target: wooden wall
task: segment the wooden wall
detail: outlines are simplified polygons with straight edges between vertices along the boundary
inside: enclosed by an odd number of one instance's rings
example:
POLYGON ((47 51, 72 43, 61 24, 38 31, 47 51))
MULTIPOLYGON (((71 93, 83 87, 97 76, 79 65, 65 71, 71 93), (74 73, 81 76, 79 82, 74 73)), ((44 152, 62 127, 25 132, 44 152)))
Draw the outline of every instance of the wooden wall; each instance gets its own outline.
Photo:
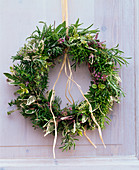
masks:
MULTIPOLYGON (((96 150, 88 142, 85 137, 80 137, 75 151, 72 150, 68 152, 62 152, 58 148, 60 144, 60 137, 58 140, 56 150, 56 154, 57 158, 97 157, 106 156, 104 157, 113 156, 129 156, 136 155, 135 134, 135 75, 134 57, 135 51, 135 13, 135 0, 68 0, 69 14, 69 24, 74 23, 80 17, 80 22, 84 23, 84 27, 94 23, 94 28, 99 28, 101 32, 99 36, 101 40, 106 40, 108 47, 116 46, 119 42, 120 46, 120 49, 125 52, 124 56, 133 58, 128 62, 130 63, 128 67, 123 67, 121 71, 122 85, 123 88, 126 93, 126 97, 121 99, 121 105, 115 105, 112 114, 110 114, 112 121, 110 125, 103 132, 104 141, 107 147, 108 148, 104 149, 98 135, 97 131, 91 132, 87 132, 89 136, 98 147, 96 150)), ((4 159, 11 158, 52 158, 52 150, 53 136, 49 135, 45 139, 41 130, 34 130, 30 121, 24 119, 17 111, 8 117, 6 113, 9 109, 7 104, 14 96, 13 94, 15 87, 8 85, 4 76, 2 73, 10 71, 8 67, 12 65, 10 57, 15 54, 18 50, 25 42, 25 38, 30 35, 39 21, 45 21, 48 25, 53 23, 55 19, 57 25, 62 22, 61 8, 61 0, 7 0, 1 0, 0 5, 0 84, 0 158, 4 159)), ((83 65, 74 75, 74 79, 80 84, 84 92, 86 92, 88 88, 90 80, 89 74, 85 65, 83 65)), ((65 87, 65 78, 63 73, 56 87, 57 93, 65 101, 63 90, 65 87)), ((55 69, 51 70, 50 77, 50 87, 52 87, 57 75, 60 65, 57 65, 55 69)), ((82 100, 81 95, 73 85, 72 95, 78 100, 82 100)), ((66 102, 63 102, 63 107, 64 105, 66 102)))

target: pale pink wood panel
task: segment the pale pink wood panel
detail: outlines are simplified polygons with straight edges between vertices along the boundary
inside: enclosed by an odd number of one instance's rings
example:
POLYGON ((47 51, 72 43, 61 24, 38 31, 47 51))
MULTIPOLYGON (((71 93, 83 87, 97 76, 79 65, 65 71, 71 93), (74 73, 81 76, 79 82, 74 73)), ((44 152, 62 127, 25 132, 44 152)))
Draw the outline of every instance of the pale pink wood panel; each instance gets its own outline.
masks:
POLYGON ((111 114, 116 116, 116 122, 115 127, 113 126, 115 129, 111 130, 112 138, 114 136, 122 142, 123 146, 123 153, 128 154, 134 154, 135 152, 135 122, 134 124, 135 118, 135 107, 134 92, 135 94, 134 87, 134 33, 134 1, 130 1, 124 0, 126 1, 114 0, 115 1, 108 0, 102 3, 102 0, 98 0, 100 1, 97 1, 97 6, 95 12, 95 26, 100 27, 102 32, 101 35, 102 40, 106 40, 107 43, 109 47, 115 46, 115 45, 119 43, 120 45, 120 49, 124 51, 125 52, 124 56, 127 57, 132 57, 132 60, 129 60, 130 65, 126 68, 124 67, 121 72, 122 82, 122 86, 124 90, 126 93, 126 98, 122 98, 122 102, 120 106, 118 106, 114 114, 113 113, 111 114), (118 126, 118 130, 117 133, 115 133, 115 132, 118 126), (119 107, 119 112, 118 110, 119 107))
MULTIPOLYGON (((71 150, 67 152, 62 152, 59 150, 59 146, 61 145, 57 145, 56 149, 56 153, 57 159, 71 159, 76 157, 77 158, 83 158, 81 157, 88 158, 93 157, 94 159, 97 155, 97 157, 103 157, 120 156, 118 155, 124 156, 123 154, 122 145, 110 145, 112 144, 107 145, 107 149, 106 149, 101 145, 97 145, 97 149, 93 148, 91 145, 85 144, 81 144, 76 146, 76 150, 71 150), (102 154, 103 152, 103 156, 102 154)), ((33 146, 29 145, 24 146, 20 145, 21 146, 16 145, 18 146, 0 147, 0 159, 9 159, 13 158, 15 159, 20 158, 18 159, 31 158, 44 158, 49 159, 53 158, 52 151, 52 145, 48 145, 44 146, 45 145, 37 146, 33 146)))
MULTIPOLYGON (((61 21, 61 4, 57 1, 50 1, 48 7, 48 1, 41 1, 37 0, 33 1, 27 1, 19 0, 15 1, 3 0, 0 3, 0 31, 0 45, 1 43, 0 52, 0 71, 1 75, 0 84, 0 95, 1 93, 0 102, 1 115, 0 118, 0 145, 2 146, 25 145, 31 142, 34 137, 33 132, 31 136, 27 136, 28 132, 28 127, 37 135, 34 141, 38 138, 38 134, 34 131, 31 124, 27 125, 27 121, 20 115, 15 113, 11 116, 7 116, 6 112, 8 111, 8 102, 14 97, 13 94, 15 88, 7 84, 6 79, 3 74, 3 72, 8 72, 9 68, 12 64, 11 60, 11 56, 16 54, 17 51, 25 42, 26 37, 28 37, 39 23, 39 21, 46 21, 50 25, 55 19, 59 24, 61 21), (31 138, 30 142, 26 142, 26 137, 31 138), (51 13, 56 13, 60 15, 51 15, 51 13), (53 3, 55 3, 55 7, 53 9, 53 3)), ((37 144, 42 144, 40 141, 43 139, 43 135, 37 144)))
POLYGON ((136 108, 135 106, 136 110, 136 118, 135 116, 136 122, 136 142, 135 140, 136 148, 136 155, 139 159, 139 141, 138 143, 139 139, 139 87, 138 89, 139 85, 139 47, 138 49, 139 45, 139 21, 138 23, 139 19, 139 1, 136 0, 135 3, 135 33, 134 31, 135 37, 135 81, 136 79, 135 83, 137 84, 135 84, 136 102, 135 100, 136 108))
MULTIPOLYGON (((122 85, 126 94, 126 98, 122 99, 121 105, 115 105, 111 115, 112 121, 103 132, 104 140, 108 149, 104 149, 99 138, 97 131, 91 132, 87 132, 92 141, 97 144, 98 148, 96 151, 88 142, 85 137, 81 138, 77 145, 76 151, 64 152, 63 154, 58 148, 60 144, 60 138, 58 138, 56 153, 58 158, 85 157, 127 155, 135 155, 135 139, 134 92, 134 12, 134 1, 130 0, 83 0, 71 0, 69 3, 69 22, 70 24, 74 22, 79 18, 84 24, 84 28, 90 24, 95 23, 93 28, 100 28, 100 36, 101 40, 106 40, 109 47, 115 46, 118 42, 120 44, 120 48, 125 51, 125 56, 132 56, 132 59, 128 68, 123 68, 121 72, 122 80, 123 80, 122 85)), ((0 33, 1 38, 0 41, 1 53, 0 72, 9 71, 8 67, 11 65, 10 56, 15 54, 16 52, 24 43, 25 38, 33 31, 40 20, 46 21, 48 25, 55 20, 57 24, 61 22, 61 7, 60 0, 43 1, 35 0, 36 1, 19 0, 15 1, 5 0, 0 2, 1 13, 0 14, 0 24, 1 22, 0 33)), ((13 86, 8 86, 3 75, 0 82, 0 88, 1 92, 0 103, 1 114, 0 119, 0 158, 34 158, 39 157, 52 158, 52 150, 53 136, 47 136, 45 139, 41 130, 34 130, 30 121, 25 119, 16 112, 9 116, 6 115, 8 101, 13 98, 13 86)), ((84 65, 82 69, 78 69, 76 73, 74 73, 74 78, 81 86, 85 93, 89 87, 90 77, 86 66, 84 65)), ((57 94, 62 96, 63 102, 65 99, 63 90, 65 86, 66 79, 63 72, 56 87, 57 94)), ((60 65, 57 65, 56 68, 51 71, 50 76, 50 87, 52 87, 57 75, 60 65)), ((76 100, 82 100, 82 97, 75 86, 73 86, 72 93, 76 100)))

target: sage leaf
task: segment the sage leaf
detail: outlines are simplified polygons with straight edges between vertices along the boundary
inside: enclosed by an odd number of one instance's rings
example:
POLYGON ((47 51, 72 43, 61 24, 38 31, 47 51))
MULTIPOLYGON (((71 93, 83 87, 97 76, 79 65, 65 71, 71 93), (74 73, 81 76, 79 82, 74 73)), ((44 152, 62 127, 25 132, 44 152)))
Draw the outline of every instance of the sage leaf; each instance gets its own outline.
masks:
POLYGON ((122 82, 122 81, 119 75, 117 74, 113 76, 120 82, 122 82))
POLYGON ((46 133, 45 133, 44 137, 51 133, 55 128, 53 120, 51 119, 47 125, 46 133))
POLYGON ((22 59, 26 61, 31 61, 31 60, 29 56, 26 56, 22 59))
POLYGON ((35 112, 35 110, 26 110, 25 113, 28 114, 34 114, 35 112))
POLYGON ((82 123, 85 123, 86 122, 88 118, 84 115, 82 115, 82 123))
POLYGON ((76 129, 76 124, 74 119, 74 122, 72 123, 74 123, 72 131, 75 135, 76 129))
POLYGON ((25 105, 29 105, 36 101, 36 97, 34 96, 30 96, 27 100, 27 104, 25 105))

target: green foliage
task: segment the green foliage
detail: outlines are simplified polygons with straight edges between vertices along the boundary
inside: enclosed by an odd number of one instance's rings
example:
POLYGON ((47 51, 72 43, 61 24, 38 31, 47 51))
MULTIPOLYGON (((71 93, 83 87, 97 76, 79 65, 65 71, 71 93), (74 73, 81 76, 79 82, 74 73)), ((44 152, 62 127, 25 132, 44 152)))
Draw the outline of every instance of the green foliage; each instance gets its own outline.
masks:
MULTIPOLYGON (((34 129, 40 127, 45 132, 45 136, 51 133, 54 134, 54 126, 53 117, 50 111, 50 99, 52 94, 52 90, 48 91, 48 78, 49 68, 55 66, 55 61, 59 56, 64 54, 66 48, 68 49, 68 53, 73 63, 72 67, 76 69, 83 62, 87 63, 92 80, 90 83, 89 92, 85 95, 91 104, 94 116, 102 129, 105 128, 105 121, 108 125, 110 120, 107 115, 115 102, 119 103, 119 98, 121 94, 124 95, 119 84, 120 81, 118 65, 127 65, 128 63, 124 57, 120 55, 124 53, 118 49, 118 45, 115 47, 110 49, 106 48, 106 44, 98 39, 98 35, 99 29, 91 30, 92 25, 84 29, 79 27, 83 24, 79 24, 79 18, 75 23, 68 27, 69 36, 66 35, 66 26, 65 22, 55 27, 51 25, 49 27, 43 22, 39 22, 44 25, 41 31, 37 26, 35 31, 27 38, 28 42, 19 50, 15 56, 12 56, 13 62, 19 60, 17 64, 10 67, 11 73, 3 73, 8 79, 9 84, 20 87, 14 94, 18 94, 17 98, 13 100, 9 103, 10 106, 15 105, 20 112, 25 118, 29 117, 33 124, 34 129)), ((62 134, 62 151, 70 149, 73 145, 75 149, 75 141, 79 139, 75 137, 83 135, 83 129, 86 127, 91 130, 95 129, 95 124, 91 117, 89 110, 89 106, 85 100, 79 103, 75 103, 62 109, 60 108, 61 100, 58 96, 54 98, 52 105, 53 112, 56 117, 58 132, 62 134)), ((8 112, 10 115, 13 111, 8 112)))

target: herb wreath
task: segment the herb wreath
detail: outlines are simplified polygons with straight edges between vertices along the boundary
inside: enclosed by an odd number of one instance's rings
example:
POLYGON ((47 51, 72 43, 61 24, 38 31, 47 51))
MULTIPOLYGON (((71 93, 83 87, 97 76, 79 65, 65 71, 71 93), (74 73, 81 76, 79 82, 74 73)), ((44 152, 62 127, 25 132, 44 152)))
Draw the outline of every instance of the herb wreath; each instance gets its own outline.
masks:
MULTIPOLYGON (((14 94, 18 94, 16 99, 12 100, 9 104, 11 106, 16 105, 21 114, 26 118, 30 118, 35 129, 39 127, 44 130, 45 136, 50 133, 55 134, 54 120, 50 110, 50 101, 52 94, 52 90, 48 91, 48 78, 49 68, 55 66, 55 61, 64 54, 66 49, 70 58, 73 62, 72 68, 75 68, 82 63, 86 62, 92 79, 90 83, 89 90, 85 96, 91 104, 93 110, 93 114, 101 129, 105 128, 105 122, 109 125, 110 118, 107 116, 113 105, 114 101, 118 103, 120 102, 119 98, 121 94, 125 96, 119 84, 120 81, 118 65, 127 65, 128 63, 125 58, 120 56, 123 52, 118 49, 118 44, 116 47, 108 49, 105 43, 100 41, 98 38, 99 29, 91 30, 92 25, 84 29, 80 28, 79 19, 75 23, 68 27, 68 37, 66 34, 66 23, 64 22, 55 28, 56 27, 51 25, 48 27, 43 21, 43 28, 41 31, 38 27, 28 38, 28 42, 19 50, 15 56, 12 56, 13 61, 20 60, 10 68, 11 73, 4 73, 7 78, 7 81, 11 84, 20 88, 14 94)), ((62 109, 60 108, 61 100, 57 95, 52 102, 52 106, 53 112, 56 118, 57 126, 57 131, 62 134, 62 140, 61 147, 63 151, 70 149, 73 145, 75 149, 76 136, 82 136, 86 129, 94 130, 96 126, 90 114, 88 104, 86 100, 79 103, 74 103, 62 109)), ((16 110, 12 110, 7 113, 10 114, 16 110)))

